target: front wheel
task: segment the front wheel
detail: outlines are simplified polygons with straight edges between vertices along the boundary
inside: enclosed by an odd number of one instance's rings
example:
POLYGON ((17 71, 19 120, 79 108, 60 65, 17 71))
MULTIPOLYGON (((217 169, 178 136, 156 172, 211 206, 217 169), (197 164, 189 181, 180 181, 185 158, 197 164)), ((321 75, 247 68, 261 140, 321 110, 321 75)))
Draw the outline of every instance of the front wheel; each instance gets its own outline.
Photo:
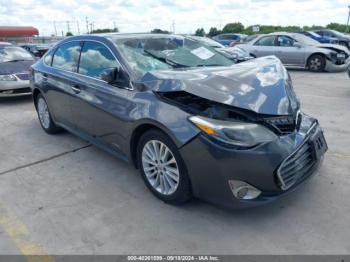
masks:
POLYGON ((186 202, 191 199, 191 191, 190 182, 184 162, 175 144, 167 135, 160 131, 156 130, 150 130, 141 137, 137 150, 137 159, 139 168, 142 176, 147 186, 156 197, 167 203, 174 204, 180 204, 186 202))
POLYGON ((62 131, 62 128, 58 127, 53 121, 47 104, 45 98, 40 94, 39 94, 36 99, 36 108, 39 120, 42 127, 46 133, 50 134, 54 134, 59 132, 62 131))
POLYGON ((324 71, 326 63, 324 56, 317 54, 313 55, 308 59, 308 61, 307 65, 309 70, 313 72, 320 72, 324 71))

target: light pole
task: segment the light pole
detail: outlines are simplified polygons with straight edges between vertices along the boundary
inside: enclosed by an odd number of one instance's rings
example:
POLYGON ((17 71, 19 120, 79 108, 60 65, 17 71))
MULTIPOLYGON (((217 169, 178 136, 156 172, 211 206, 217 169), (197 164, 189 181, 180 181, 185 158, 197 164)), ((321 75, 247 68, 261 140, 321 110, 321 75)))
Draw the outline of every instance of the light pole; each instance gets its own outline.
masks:
POLYGON ((350 32, 349 31, 348 28, 349 30, 349 26, 350 12, 350 5, 348 5, 348 17, 347 21, 346 32, 350 32))

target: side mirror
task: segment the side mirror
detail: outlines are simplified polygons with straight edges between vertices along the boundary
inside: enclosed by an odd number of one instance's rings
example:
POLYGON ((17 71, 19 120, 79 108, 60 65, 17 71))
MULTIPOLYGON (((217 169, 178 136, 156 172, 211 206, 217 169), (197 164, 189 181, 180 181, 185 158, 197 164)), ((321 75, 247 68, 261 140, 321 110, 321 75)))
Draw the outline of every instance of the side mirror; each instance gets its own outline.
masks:
POLYGON ((123 69, 119 68, 112 68, 105 71, 105 72, 101 74, 101 79, 105 81, 109 84, 124 88, 128 88, 130 84, 130 80, 128 75, 123 69))
POLYGON ((303 46, 298 42, 294 42, 293 45, 295 47, 300 48, 303 46))
POLYGON ((116 76, 117 74, 118 68, 110 68, 112 69, 108 69, 104 71, 101 75, 101 79, 106 82, 108 83, 112 83, 116 80, 116 76))

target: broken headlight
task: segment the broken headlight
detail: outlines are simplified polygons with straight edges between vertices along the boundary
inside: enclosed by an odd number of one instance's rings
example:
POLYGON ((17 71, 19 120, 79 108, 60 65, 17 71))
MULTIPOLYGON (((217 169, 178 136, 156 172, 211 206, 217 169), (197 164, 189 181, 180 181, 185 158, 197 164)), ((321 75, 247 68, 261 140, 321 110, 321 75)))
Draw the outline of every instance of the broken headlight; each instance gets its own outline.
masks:
POLYGON ((278 138, 273 132, 261 125, 252 123, 247 123, 239 121, 226 121, 213 119, 200 116, 193 116, 188 119, 194 124, 202 131, 209 136, 221 142, 231 145, 242 147, 250 148, 262 143, 270 142, 278 138))

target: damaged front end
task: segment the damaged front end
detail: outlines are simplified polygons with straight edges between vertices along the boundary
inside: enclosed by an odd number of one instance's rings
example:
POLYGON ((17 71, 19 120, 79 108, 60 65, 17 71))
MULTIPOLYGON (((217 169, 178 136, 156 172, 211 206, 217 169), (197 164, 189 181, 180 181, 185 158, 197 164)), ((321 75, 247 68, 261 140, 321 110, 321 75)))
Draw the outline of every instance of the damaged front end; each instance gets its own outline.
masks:
POLYGON ((337 72, 346 70, 350 63, 350 55, 349 51, 345 48, 339 45, 329 44, 330 45, 324 44, 318 47, 322 49, 327 51, 325 53, 327 59, 325 67, 325 71, 330 72, 337 72))
POLYGON ((184 91, 176 91, 174 92, 158 92, 157 94, 161 100, 174 105, 189 113, 190 114, 223 121, 240 121, 248 123, 254 123, 262 125, 266 127, 278 135, 284 135, 289 134, 298 129, 298 125, 300 125, 301 117, 298 110, 294 114, 290 115, 274 116, 276 115, 259 114, 252 111, 223 104, 206 99, 189 93, 184 91))
MULTIPOLYGON (((219 127, 209 132, 221 133, 221 138, 228 135, 221 132, 237 129, 254 130, 259 134, 264 133, 264 137, 273 137, 269 132, 277 136, 287 135, 296 131, 300 122, 299 103, 293 90, 290 77, 278 59, 274 57, 267 57, 249 61, 241 64, 228 67, 182 70, 170 72, 166 71, 160 71, 148 74, 146 83, 158 97, 162 101, 175 106, 193 116, 201 119, 197 121, 190 121, 198 127, 202 125, 219 127), (267 130, 260 130, 256 125, 260 126, 267 130)), ((256 146, 256 144, 247 143, 246 147, 256 146)), ((242 146, 237 141, 236 146, 242 146)), ((267 139, 261 139, 262 143, 267 139)))

